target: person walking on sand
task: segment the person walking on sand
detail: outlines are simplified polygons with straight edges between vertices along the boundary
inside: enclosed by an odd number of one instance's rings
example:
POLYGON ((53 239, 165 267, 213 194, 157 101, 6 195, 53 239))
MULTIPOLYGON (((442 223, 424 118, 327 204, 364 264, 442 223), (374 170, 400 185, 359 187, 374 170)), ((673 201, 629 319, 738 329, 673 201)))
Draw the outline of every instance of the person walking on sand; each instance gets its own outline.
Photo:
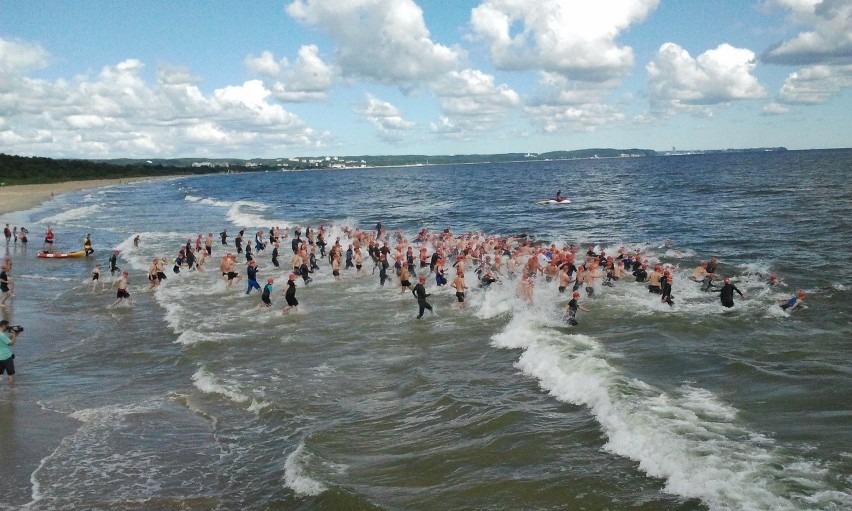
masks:
POLYGON ((118 289, 116 294, 117 298, 111 307, 115 307, 119 303, 125 299, 127 299, 129 304, 132 305, 132 299, 127 289, 129 282, 129 276, 128 271, 123 271, 121 276, 118 280, 118 289))

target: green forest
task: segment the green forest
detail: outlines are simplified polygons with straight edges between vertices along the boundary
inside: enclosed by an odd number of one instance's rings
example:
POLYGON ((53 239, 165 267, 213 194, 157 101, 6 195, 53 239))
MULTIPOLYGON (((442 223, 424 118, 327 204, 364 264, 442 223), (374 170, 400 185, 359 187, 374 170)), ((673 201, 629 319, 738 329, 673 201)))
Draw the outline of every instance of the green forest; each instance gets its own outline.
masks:
POLYGON ((117 179, 135 177, 165 176, 183 174, 206 174, 225 171, 225 169, 207 168, 179 167, 138 163, 119 165, 83 160, 55 159, 40 157, 28 157, 0 154, 0 181, 3 185, 38 184, 78 180, 107 179, 117 179))

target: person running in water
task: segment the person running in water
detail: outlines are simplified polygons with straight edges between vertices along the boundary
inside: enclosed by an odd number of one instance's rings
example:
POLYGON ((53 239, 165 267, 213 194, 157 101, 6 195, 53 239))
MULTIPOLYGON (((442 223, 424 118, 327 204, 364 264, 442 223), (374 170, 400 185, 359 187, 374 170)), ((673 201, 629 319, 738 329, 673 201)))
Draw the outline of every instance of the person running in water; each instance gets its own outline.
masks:
POLYGON ((300 304, 296 298, 296 282, 295 284, 296 274, 294 273, 290 273, 288 278, 287 287, 284 294, 287 303, 286 307, 282 308, 282 312, 285 312, 291 309, 295 308, 300 304))
POLYGON ((419 277, 419 282, 413 287, 412 293, 418 301, 419 313, 416 319, 421 319, 427 309, 431 312, 434 313, 432 306, 425 299, 431 295, 426 292, 424 284, 426 280, 426 276, 423 275, 419 277))
POLYGON ((579 291, 574 291, 572 295, 572 300, 569 301, 564 310, 567 322, 572 326, 577 326, 578 322, 576 319, 576 314, 579 309, 585 312, 591 312, 587 308, 580 304, 579 303, 579 299, 581 295, 579 291))
POLYGON ((273 278, 268 278, 267 282, 262 291, 261 298, 261 302, 256 308, 266 307, 268 308, 272 306, 271 300, 271 296, 273 288, 272 285, 274 282, 273 278))

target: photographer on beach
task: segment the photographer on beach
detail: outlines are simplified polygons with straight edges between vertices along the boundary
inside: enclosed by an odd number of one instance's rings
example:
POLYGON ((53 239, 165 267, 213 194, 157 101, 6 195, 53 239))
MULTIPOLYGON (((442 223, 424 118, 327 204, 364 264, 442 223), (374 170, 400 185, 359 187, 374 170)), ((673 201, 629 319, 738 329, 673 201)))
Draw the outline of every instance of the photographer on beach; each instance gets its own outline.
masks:
POLYGON ((17 336, 19 333, 23 332, 23 327, 17 326, 10 326, 8 320, 0 320, 0 374, 1 376, 4 372, 8 374, 8 384, 12 385, 14 381, 15 368, 14 367, 14 355, 10 348, 15 345, 17 336))

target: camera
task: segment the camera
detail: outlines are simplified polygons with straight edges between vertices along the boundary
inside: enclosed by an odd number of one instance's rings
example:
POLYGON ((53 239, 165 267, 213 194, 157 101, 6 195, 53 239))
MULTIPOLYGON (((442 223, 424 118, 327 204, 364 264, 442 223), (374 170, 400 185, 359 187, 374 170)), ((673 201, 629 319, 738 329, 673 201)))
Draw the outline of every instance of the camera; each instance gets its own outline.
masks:
POLYGON ((5 331, 8 332, 12 332, 17 334, 21 333, 25 330, 22 326, 18 325, 8 325, 10 326, 6 326, 5 331))

